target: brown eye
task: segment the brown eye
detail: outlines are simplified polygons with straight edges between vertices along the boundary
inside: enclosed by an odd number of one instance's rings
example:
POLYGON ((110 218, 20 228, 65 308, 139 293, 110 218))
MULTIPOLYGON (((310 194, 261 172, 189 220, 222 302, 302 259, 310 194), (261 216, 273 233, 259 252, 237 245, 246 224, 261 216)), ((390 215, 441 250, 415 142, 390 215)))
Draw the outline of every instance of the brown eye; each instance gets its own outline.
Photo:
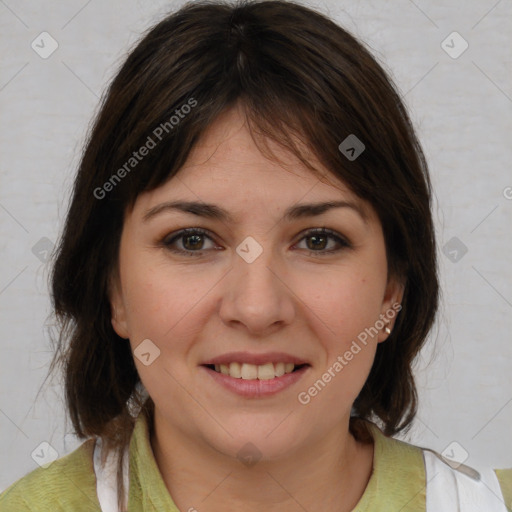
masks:
POLYGON ((206 233, 209 233, 201 228, 187 228, 165 238, 162 242, 165 248, 173 252, 190 256, 197 256, 202 254, 201 251, 211 249, 215 247, 212 238, 206 233), (205 240, 210 240, 211 244, 211 247, 205 247, 205 240))
POLYGON ((203 242, 203 235, 198 235, 196 234, 192 235, 188 235, 188 234, 181 237, 184 242, 183 241, 183 246, 188 250, 199 250, 202 248, 203 242))
MULTIPOLYGON (((170 251, 179 254, 190 256, 201 256, 204 251, 217 248, 209 232, 201 228, 188 228, 167 236, 162 242, 163 246, 170 251), (205 247, 206 241, 210 241, 210 247, 205 247)), ((339 235, 335 232, 324 228, 316 228, 309 231, 303 236, 298 245, 304 240, 306 240, 306 246, 305 250, 311 255, 320 256, 333 254, 345 248, 350 248, 351 244, 344 238, 339 235)))
POLYGON ((306 240, 306 249, 310 254, 319 255, 319 256, 331 254, 339 251, 343 249, 351 247, 351 244, 346 240, 333 231, 322 228, 316 228, 316 229, 308 231, 301 240, 306 240))
POLYGON ((325 249, 329 237, 325 236, 314 235, 312 236, 308 236, 306 239, 311 242, 307 244, 309 249, 313 250, 320 249, 325 249))

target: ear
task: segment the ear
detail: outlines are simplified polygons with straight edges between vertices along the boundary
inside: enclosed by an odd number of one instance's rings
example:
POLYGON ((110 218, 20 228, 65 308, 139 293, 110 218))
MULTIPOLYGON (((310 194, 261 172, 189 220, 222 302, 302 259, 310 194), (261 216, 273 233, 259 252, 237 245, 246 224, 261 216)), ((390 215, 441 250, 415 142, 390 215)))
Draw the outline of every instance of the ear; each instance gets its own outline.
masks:
POLYGON ((393 331, 397 316, 402 307, 401 305, 406 284, 396 277, 389 277, 387 283, 382 305, 380 319, 384 322, 384 327, 379 331, 378 338, 378 343, 385 341, 390 335, 385 331, 386 327, 393 331))
POLYGON ((114 330, 121 338, 128 339, 129 337, 129 332, 127 320, 126 309, 124 302, 122 290, 119 277, 117 273, 109 279, 109 297, 111 309, 111 322, 114 330))

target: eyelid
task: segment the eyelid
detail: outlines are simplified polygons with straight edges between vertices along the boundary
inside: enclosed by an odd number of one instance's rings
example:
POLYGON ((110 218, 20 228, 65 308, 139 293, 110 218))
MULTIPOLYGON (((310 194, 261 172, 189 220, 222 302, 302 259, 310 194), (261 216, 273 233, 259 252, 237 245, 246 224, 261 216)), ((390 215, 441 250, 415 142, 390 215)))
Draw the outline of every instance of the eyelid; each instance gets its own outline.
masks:
POLYGON ((351 244, 347 237, 340 233, 336 231, 326 227, 320 227, 316 228, 309 228, 299 233, 298 237, 300 237, 299 240, 307 236, 310 236, 316 234, 324 235, 328 235, 338 239, 342 242, 348 245, 352 245, 351 244))

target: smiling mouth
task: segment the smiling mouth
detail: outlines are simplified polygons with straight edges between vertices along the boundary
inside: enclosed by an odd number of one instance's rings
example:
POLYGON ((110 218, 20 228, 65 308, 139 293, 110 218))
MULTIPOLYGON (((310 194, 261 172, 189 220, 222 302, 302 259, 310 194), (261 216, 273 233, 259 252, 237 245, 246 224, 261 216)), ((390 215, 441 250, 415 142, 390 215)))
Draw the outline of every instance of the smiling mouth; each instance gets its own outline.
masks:
POLYGON ((261 365, 257 365, 244 363, 233 362, 229 364, 206 364, 205 367, 217 372, 236 379, 251 380, 269 380, 283 376, 297 371, 304 367, 309 366, 309 364, 302 364, 296 365, 292 363, 268 363, 261 365))

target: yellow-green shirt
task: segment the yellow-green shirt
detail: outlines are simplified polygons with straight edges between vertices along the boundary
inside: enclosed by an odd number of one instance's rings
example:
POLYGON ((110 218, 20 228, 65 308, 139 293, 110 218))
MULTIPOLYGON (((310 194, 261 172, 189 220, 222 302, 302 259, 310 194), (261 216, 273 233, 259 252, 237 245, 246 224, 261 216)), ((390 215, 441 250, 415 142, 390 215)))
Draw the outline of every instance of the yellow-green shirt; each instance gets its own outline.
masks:
MULTIPOLYGON (((0 512, 101 512, 96 492, 96 481, 93 464, 94 440, 90 439, 71 453, 55 461, 46 468, 38 468, 16 482, 0 495, 0 512)), ((386 436, 377 428, 372 426, 371 430, 374 441, 373 471, 365 491, 353 512, 377 511, 382 512, 424 512, 426 495, 425 471, 422 450, 418 447, 386 436)), ((170 495, 161 476, 152 451, 147 420, 141 413, 136 422, 130 445, 130 478, 128 512, 179 512, 170 495)), ((508 509, 512 511, 512 469, 496 471, 508 509)))

